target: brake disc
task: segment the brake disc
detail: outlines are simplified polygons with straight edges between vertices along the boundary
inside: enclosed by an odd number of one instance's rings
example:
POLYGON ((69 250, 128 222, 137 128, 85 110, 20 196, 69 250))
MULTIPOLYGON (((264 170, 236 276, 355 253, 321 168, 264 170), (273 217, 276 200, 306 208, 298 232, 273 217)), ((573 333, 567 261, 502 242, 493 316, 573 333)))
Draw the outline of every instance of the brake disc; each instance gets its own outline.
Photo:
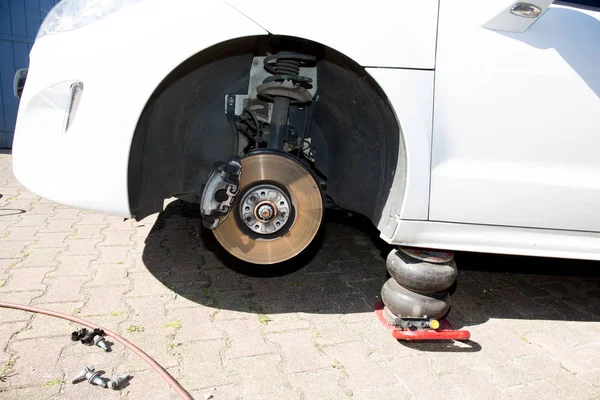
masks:
POLYGON ((213 232, 217 240, 229 253, 242 260, 257 264, 272 264, 282 262, 297 255, 308 246, 317 234, 323 215, 323 203, 320 189, 311 174, 294 158, 272 153, 262 153, 243 158, 239 192, 235 198, 229 214, 213 232))

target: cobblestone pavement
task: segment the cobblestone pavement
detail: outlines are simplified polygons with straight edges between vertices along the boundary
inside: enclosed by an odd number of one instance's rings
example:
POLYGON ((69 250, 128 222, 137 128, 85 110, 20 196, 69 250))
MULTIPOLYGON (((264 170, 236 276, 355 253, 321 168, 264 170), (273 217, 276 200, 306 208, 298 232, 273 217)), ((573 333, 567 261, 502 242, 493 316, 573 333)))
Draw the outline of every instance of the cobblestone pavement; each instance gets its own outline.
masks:
MULTIPOLYGON (((598 263, 467 254, 458 253, 459 287, 454 295, 450 321, 471 330, 473 341, 466 343, 404 344, 393 340, 371 311, 385 278, 384 257, 389 249, 361 219, 329 212, 324 232, 304 256, 277 269, 251 269, 227 256, 201 228, 196 212, 180 203, 171 203, 162 214, 137 222, 71 209, 42 199, 23 188, 12 176, 10 154, 0 154, 0 300, 32 305, 76 315, 116 331, 139 346, 170 371, 195 398, 234 399, 410 399, 441 396, 446 399, 600 399, 600 269, 598 263)), ((167 399, 175 396, 164 382, 142 362, 117 343, 110 353, 69 341, 70 332, 78 327, 62 320, 0 308, 0 399, 167 399), (134 377, 121 392, 69 382, 71 377, 88 362, 109 375, 131 371, 134 377)))

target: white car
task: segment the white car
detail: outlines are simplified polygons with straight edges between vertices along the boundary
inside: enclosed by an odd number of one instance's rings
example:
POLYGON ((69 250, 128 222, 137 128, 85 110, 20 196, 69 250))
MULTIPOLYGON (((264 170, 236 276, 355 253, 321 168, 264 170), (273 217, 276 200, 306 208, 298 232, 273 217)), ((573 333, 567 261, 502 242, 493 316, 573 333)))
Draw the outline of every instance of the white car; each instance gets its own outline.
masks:
MULTIPOLYGON (((225 249, 238 258, 256 264, 274 264, 290 259, 305 249, 318 231, 325 206, 335 206, 366 215, 380 230, 382 239, 397 246, 600 260, 600 3, 596 0, 514 2, 506 0, 469 1, 465 0, 280 1, 252 0, 63 0, 45 18, 31 53, 31 64, 22 94, 13 149, 15 175, 27 187, 45 198, 74 207, 139 219, 162 210, 163 199, 174 196, 200 204, 204 222, 225 249)), ((411 299, 394 300, 384 286, 384 300, 394 314, 403 314, 402 301, 424 305, 410 315, 444 315, 447 288, 456 278, 450 254, 407 250, 388 258, 394 293, 411 299), (437 284, 422 275, 428 264, 437 284), (420 271, 408 271, 416 262, 420 271)))

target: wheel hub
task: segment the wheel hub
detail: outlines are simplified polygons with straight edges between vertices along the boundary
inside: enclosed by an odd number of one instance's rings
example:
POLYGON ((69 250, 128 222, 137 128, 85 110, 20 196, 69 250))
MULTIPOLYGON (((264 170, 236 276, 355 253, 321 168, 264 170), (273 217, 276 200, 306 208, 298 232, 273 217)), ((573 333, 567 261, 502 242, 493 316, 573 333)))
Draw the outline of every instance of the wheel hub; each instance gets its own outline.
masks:
POLYGON ((273 185, 263 184, 255 187, 250 190, 244 195, 240 204, 240 212, 243 223, 252 231, 259 234, 272 234, 278 232, 285 226, 288 221, 290 213, 290 201, 287 195, 279 188, 273 185))
POLYGON ((217 228, 213 231, 217 240, 229 253, 242 260, 257 264, 273 264, 285 261, 297 255, 308 246, 317 233, 323 216, 323 205, 321 191, 311 174, 296 160, 290 157, 272 152, 266 152, 249 156, 242 159, 242 171, 240 181, 240 191, 233 204, 229 214, 217 228))

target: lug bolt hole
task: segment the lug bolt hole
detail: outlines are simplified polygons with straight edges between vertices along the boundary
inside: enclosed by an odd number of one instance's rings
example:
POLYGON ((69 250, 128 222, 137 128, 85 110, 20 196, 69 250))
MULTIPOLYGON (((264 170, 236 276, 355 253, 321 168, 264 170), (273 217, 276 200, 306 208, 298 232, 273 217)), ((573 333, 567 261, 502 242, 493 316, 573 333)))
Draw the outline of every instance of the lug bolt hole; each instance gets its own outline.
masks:
POLYGON ((284 201, 280 201, 279 205, 282 206, 284 206, 285 202, 284 201))
POLYGON ((263 191, 259 194, 264 197, 265 195, 266 197, 266 192, 263 191))
POLYGON ((280 226, 280 222, 276 222, 276 226, 280 226))
POLYGON ((250 207, 248 206, 246 206, 245 209, 245 211, 250 211, 250 207))
POLYGON ((255 229, 259 229, 260 226, 257 224, 256 226, 255 224, 255 229))

